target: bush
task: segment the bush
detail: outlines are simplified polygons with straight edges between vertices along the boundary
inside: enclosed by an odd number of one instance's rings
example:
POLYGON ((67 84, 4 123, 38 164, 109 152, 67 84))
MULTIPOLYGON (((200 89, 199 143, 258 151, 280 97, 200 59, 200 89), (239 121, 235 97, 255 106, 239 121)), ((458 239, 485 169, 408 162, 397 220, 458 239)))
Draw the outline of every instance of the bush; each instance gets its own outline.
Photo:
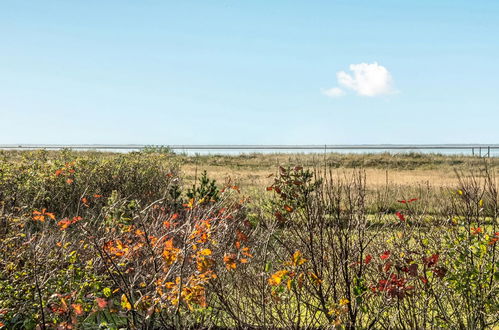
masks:
POLYGON ((204 171, 198 184, 185 191, 177 174, 177 165, 165 155, 137 153, 122 155, 97 155, 65 151, 60 153, 37 152, 2 158, 0 170, 0 325, 10 329, 59 328, 202 328, 219 327, 242 328, 323 328, 328 327, 361 328, 492 328, 498 325, 499 267, 497 245, 499 240, 497 183, 489 169, 461 177, 460 187, 435 194, 421 188, 405 191, 400 199, 390 198, 400 190, 368 191, 362 170, 349 177, 338 175, 331 169, 279 168, 278 175, 258 200, 244 196, 236 185, 219 188, 204 171))

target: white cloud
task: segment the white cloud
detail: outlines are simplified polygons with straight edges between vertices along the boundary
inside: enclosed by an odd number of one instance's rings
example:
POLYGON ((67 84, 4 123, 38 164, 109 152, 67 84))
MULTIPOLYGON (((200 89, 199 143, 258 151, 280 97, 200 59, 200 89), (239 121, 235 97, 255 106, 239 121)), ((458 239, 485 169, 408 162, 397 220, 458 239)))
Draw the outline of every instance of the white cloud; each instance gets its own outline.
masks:
POLYGON ((345 95, 345 93, 341 88, 335 87, 334 88, 324 89, 322 89, 322 93, 330 97, 336 98, 345 95))
MULTIPOLYGON (((370 63, 351 64, 349 67, 351 73, 341 71, 337 73, 337 78, 338 84, 344 88, 352 90, 362 96, 370 96, 370 97, 394 93, 392 77, 390 73, 385 67, 380 65, 376 62, 370 63)), ((324 91, 323 93, 334 98, 340 96, 344 93, 338 86, 324 91)))

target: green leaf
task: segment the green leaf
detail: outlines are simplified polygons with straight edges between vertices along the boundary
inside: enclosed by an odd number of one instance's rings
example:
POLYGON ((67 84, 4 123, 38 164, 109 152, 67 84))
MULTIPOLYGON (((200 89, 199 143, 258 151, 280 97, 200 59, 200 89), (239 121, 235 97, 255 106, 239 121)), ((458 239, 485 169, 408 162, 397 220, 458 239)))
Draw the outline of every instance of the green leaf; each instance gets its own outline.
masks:
POLYGON ((103 289, 103 293, 106 297, 110 297, 111 295, 111 289, 107 287, 103 289))

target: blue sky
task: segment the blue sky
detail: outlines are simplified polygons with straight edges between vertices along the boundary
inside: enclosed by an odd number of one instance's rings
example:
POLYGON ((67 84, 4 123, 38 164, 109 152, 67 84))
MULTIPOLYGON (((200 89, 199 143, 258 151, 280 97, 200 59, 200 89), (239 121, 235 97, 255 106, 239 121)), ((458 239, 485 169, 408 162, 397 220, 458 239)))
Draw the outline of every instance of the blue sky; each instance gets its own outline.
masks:
POLYGON ((0 4, 0 143, 129 143, 152 144, 300 144, 421 143, 499 143, 499 1, 398 1, 394 0, 296 1, 124 1, 51 1, 2 0, 0 4), (359 82, 351 65, 362 65, 366 68, 383 68, 382 76, 369 76, 369 70, 357 72, 368 81, 359 82), (370 83, 378 83, 378 89, 366 96, 370 83))

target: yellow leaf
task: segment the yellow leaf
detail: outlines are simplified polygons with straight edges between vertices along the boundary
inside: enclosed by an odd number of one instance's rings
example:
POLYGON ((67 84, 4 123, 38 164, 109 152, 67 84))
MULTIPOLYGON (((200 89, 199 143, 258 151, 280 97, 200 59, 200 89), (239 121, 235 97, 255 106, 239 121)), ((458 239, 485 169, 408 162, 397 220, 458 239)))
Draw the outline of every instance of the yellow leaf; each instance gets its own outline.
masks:
POLYGON ((307 261, 308 261, 307 259, 303 258, 303 257, 302 253, 298 250, 293 254, 291 264, 296 267, 301 265, 307 261))
POLYGON ((125 294, 122 294, 121 300, 121 304, 122 308, 126 309, 127 310, 131 310, 132 307, 125 294))
POLYGON ((321 285, 322 281, 315 273, 311 272, 309 274, 312 279, 317 285, 321 285))
POLYGON ((204 249, 200 251, 199 254, 204 256, 208 256, 212 254, 212 251, 209 249, 204 249))
POLYGON ((280 270, 282 271, 278 271, 271 276, 268 280, 268 283, 273 286, 276 286, 280 284, 285 276, 289 273, 287 270, 280 270))

